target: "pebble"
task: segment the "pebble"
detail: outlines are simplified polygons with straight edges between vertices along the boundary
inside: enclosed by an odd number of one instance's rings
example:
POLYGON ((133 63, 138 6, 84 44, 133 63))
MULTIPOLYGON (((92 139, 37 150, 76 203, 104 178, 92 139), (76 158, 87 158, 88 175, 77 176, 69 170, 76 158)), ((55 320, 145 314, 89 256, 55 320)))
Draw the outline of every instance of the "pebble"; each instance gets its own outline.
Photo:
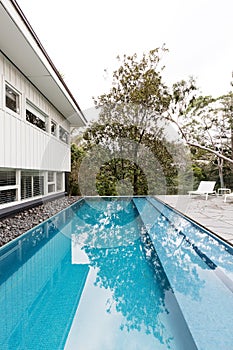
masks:
POLYGON ((0 219, 0 246, 4 245, 13 239, 19 236, 28 230, 40 223, 46 220, 50 217, 69 206, 78 200, 81 197, 75 196, 71 197, 65 197, 48 202, 33 208, 22 211, 18 213, 13 216, 0 219))

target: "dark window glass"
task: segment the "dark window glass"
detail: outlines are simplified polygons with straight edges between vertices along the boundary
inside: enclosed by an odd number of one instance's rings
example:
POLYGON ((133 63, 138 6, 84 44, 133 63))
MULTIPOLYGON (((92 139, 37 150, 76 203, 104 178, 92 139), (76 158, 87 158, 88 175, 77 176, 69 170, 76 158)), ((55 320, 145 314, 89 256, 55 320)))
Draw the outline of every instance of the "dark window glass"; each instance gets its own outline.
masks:
POLYGON ((38 174, 40 173, 30 172, 21 171, 21 199, 25 199, 41 195, 45 194, 44 193, 44 177, 38 174))
POLYGON ((55 184, 48 184, 48 193, 56 192, 55 191, 55 184))
POLYGON ((7 85, 6 86, 6 94, 5 99, 6 107, 19 114, 20 111, 19 106, 19 94, 18 94, 11 88, 7 85))
POLYGON ((42 176, 33 176, 33 196, 43 195, 44 193, 44 177, 42 176))
POLYGON ((32 197, 32 176, 26 173, 21 172, 21 199, 26 199, 32 197))
POLYGON ((16 201, 16 189, 11 189, 7 190, 1 190, 0 193, 0 204, 3 204, 12 202, 16 201))
POLYGON ((31 111, 27 110, 26 111, 26 120, 32 124, 45 131, 46 131, 46 126, 45 121, 44 121, 32 113, 31 111))
POLYGON ((55 136, 56 136, 56 130, 57 126, 55 122, 51 121, 51 134, 55 136))
POLYGON ((59 139, 64 142, 68 144, 68 138, 69 134, 68 133, 65 129, 60 126, 59 129, 59 139))
POLYGON ((48 174, 48 182, 54 182, 54 172, 49 171, 48 174))
POLYGON ((14 171, 0 171, 0 186, 5 186, 16 185, 16 172, 14 171))

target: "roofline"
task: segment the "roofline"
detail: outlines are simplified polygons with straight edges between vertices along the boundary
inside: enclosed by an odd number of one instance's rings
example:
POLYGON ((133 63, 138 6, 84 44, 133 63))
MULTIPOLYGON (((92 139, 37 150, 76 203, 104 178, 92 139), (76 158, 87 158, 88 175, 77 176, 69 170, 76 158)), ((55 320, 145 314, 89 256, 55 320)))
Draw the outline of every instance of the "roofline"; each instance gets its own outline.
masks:
POLYGON ((87 123, 86 117, 84 115, 81 109, 73 95, 68 87, 64 81, 60 73, 59 72, 43 46, 41 42, 33 29, 28 20, 24 14, 16 0, 10 0, 15 9, 26 26, 30 33, 33 37, 36 43, 40 49, 43 53, 51 67, 62 84, 72 100, 79 111, 85 122, 87 123))

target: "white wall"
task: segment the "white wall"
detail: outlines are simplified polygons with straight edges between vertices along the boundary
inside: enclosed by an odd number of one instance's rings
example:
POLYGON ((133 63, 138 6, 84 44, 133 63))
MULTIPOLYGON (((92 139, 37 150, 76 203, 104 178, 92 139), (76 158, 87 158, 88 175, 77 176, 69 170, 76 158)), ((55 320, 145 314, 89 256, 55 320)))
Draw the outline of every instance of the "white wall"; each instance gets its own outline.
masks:
POLYGON ((45 170, 62 171, 70 171, 70 147, 55 137, 50 135, 27 122, 19 119, 6 112, 0 110, 0 167, 5 168, 45 170))
POLYGON ((50 122, 53 120, 69 132, 69 123, 46 99, 30 82, 25 76, 21 73, 0 53, 0 146, 0 168, 31 169, 39 170, 66 171, 70 171, 70 147, 58 138, 50 134, 50 122), (48 116, 48 133, 42 130, 26 121, 26 101, 28 100, 48 116), (5 107, 5 84, 6 82, 12 86, 20 95, 20 105, 21 107, 20 114, 16 114, 5 107))

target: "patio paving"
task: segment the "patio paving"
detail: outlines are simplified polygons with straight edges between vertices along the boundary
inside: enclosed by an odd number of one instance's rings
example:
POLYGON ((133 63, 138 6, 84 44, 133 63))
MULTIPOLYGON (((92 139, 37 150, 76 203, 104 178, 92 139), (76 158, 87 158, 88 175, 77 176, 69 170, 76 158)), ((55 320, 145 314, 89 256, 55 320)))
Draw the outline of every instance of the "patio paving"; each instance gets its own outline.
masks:
POLYGON ((226 203, 224 203, 224 196, 210 196, 206 201, 204 197, 198 196, 194 196, 190 197, 187 195, 159 195, 158 198, 172 207, 176 209, 191 219, 208 229, 228 242, 233 246, 233 200, 228 199, 226 203))

